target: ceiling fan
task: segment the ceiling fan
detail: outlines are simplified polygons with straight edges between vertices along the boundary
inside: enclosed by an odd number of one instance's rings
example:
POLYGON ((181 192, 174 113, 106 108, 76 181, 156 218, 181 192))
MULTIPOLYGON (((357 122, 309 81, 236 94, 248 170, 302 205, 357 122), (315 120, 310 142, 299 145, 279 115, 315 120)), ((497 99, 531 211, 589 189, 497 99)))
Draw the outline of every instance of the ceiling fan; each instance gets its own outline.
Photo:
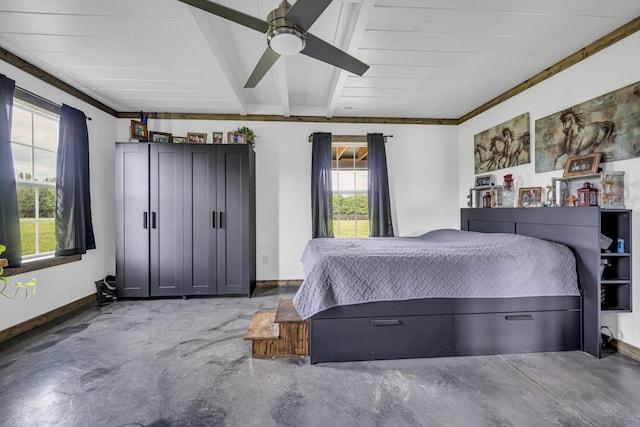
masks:
POLYGON ((370 67, 364 63, 307 32, 307 31, 333 0, 297 0, 293 6, 285 0, 275 9, 270 12, 266 21, 213 2, 206 0, 178 0, 182 2, 224 18, 266 34, 268 44, 266 49, 245 85, 244 88, 254 88, 281 55, 291 55, 300 53, 361 76, 370 67))

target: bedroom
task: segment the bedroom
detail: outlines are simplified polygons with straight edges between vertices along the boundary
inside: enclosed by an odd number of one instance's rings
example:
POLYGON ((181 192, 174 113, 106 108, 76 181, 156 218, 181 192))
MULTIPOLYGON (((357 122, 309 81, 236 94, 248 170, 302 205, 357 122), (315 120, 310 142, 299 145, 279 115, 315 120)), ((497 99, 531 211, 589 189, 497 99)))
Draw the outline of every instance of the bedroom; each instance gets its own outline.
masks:
MULTIPOLYGON (((428 124, 302 123, 234 120, 230 121, 152 120, 150 128, 182 135, 190 131, 230 130, 247 124, 259 137, 256 145, 257 167, 257 202, 259 213, 257 220, 257 280, 298 280, 303 277, 299 258, 311 228, 308 210, 310 145, 306 142, 309 134, 318 131, 329 131, 335 134, 364 134, 368 132, 381 132, 394 136, 387 145, 387 151, 396 235, 416 235, 434 228, 458 228, 459 208, 466 205, 466 194, 474 178, 472 148, 473 135, 526 111, 530 112, 533 120, 638 81, 636 52, 640 46, 640 35, 636 33, 535 86, 456 126, 428 124)), ((90 124, 93 215, 99 245, 97 250, 88 252, 80 262, 16 276, 15 280, 27 280, 34 275, 39 278, 38 298, 18 304, 0 299, 0 330, 6 330, 94 293, 93 282, 105 274, 113 273, 115 245, 112 211, 114 187, 113 141, 127 139, 130 118, 117 119, 34 77, 5 62, 0 62, 0 71, 17 81, 18 85, 57 103, 66 102, 83 110, 93 119, 90 124)), ((640 348, 640 319, 637 313, 610 315, 606 321, 621 341, 640 348)), ((512 173, 522 182, 532 186, 545 185, 561 171, 536 174, 530 164, 499 172, 512 173)), ((639 178, 637 172, 640 160, 632 159, 605 165, 615 170, 625 170, 628 190, 637 188, 639 178)), ((637 196, 630 191, 627 195, 627 207, 636 210, 640 208, 637 196)))

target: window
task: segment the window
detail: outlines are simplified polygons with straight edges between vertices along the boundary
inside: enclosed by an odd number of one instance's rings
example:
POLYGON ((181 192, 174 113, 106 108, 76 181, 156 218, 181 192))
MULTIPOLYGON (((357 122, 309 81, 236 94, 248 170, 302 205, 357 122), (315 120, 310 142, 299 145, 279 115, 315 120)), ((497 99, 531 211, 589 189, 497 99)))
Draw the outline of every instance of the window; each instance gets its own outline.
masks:
POLYGON ((368 185, 367 148, 366 144, 342 144, 332 146, 333 225, 334 237, 340 238, 369 237, 368 202, 368 185))
POLYGON ((20 99, 14 97, 12 131, 11 141, 16 178, 21 232, 22 254, 24 260, 54 254, 56 242, 55 234, 56 172, 56 158, 57 152, 59 116, 20 99))

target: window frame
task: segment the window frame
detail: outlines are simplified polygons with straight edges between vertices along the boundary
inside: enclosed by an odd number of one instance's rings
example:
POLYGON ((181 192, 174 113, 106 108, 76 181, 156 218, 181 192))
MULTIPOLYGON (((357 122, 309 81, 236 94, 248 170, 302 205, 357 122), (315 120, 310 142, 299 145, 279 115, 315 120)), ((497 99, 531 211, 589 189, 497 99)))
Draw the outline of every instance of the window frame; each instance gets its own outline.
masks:
MULTIPOLYGON (((364 170, 368 173, 368 168, 356 168, 356 159, 354 156, 353 161, 353 167, 346 169, 340 167, 340 160, 336 158, 336 167, 332 166, 332 173, 336 171, 336 177, 338 178, 340 174, 338 173, 341 171, 349 172, 353 173, 354 181, 354 190, 340 190, 334 191, 332 188, 332 196, 336 195, 341 196, 348 196, 352 195, 356 198, 355 202, 357 207, 357 195, 363 195, 368 197, 368 188, 363 190, 355 189, 355 181, 356 179, 355 172, 359 170, 364 170)), ((331 147, 332 151, 337 150, 341 147, 350 147, 356 149, 356 148, 367 147, 367 142, 332 142, 331 147)), ((338 217, 332 217, 332 221, 337 222, 337 230, 334 226, 334 234, 335 238, 347 238, 339 236, 340 224, 341 220, 338 213, 338 217)), ((365 237, 358 237, 357 234, 359 220, 355 219, 356 238, 370 238, 369 234, 370 232, 368 227, 366 228, 367 236, 365 237)), ((339 188, 339 183, 337 185, 339 188)))
MULTIPOLYGON (((39 254, 22 258, 22 263, 21 267, 3 269, 3 276, 7 277, 20 274, 77 261, 82 260, 82 255, 56 256, 54 251, 43 255, 39 254)), ((50 101, 35 94, 18 87, 14 89, 14 99, 21 101, 20 104, 29 104, 27 108, 46 110, 44 114, 48 113, 60 116, 61 110, 60 106, 50 101)), ((16 177, 16 184, 34 186, 33 181, 18 180, 16 177)), ((38 187, 49 187, 56 185, 53 183, 43 183, 35 185, 38 187)))

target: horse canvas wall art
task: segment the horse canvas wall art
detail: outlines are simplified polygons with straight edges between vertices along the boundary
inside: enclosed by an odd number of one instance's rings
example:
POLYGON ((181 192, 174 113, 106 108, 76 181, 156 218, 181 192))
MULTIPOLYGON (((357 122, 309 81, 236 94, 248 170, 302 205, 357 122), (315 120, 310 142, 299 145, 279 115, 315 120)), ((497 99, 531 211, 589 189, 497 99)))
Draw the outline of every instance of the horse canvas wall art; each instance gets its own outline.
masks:
POLYGON ((630 85, 535 121, 535 172, 563 169, 568 158, 594 153, 601 153, 603 162, 632 158, 640 155, 640 82, 630 85))
POLYGON ((475 174, 478 174, 523 164, 530 163, 530 120, 529 113, 525 113, 519 116, 493 127, 478 134, 474 135, 474 152, 475 174))

